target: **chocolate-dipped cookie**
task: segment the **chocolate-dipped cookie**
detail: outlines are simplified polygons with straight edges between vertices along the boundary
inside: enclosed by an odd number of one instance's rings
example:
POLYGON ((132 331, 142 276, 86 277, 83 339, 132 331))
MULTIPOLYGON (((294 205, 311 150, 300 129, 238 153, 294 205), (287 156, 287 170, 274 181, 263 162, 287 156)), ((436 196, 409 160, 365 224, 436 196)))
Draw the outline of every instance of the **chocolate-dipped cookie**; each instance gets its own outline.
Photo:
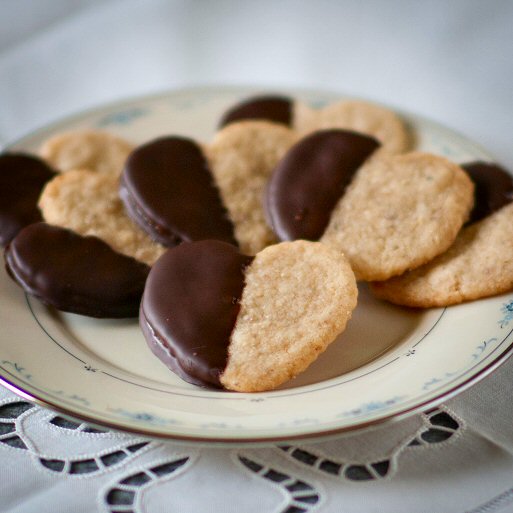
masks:
POLYGON ((445 252, 423 266, 386 281, 371 283, 371 289, 377 297, 402 305, 422 308, 446 306, 503 293, 513 288, 513 179, 505 169, 493 163, 473 162, 462 165, 474 182, 476 190, 474 207, 471 214, 469 224, 461 230, 452 246, 445 252))
POLYGON ((171 369, 191 383, 239 391, 252 392, 273 389, 301 372, 343 331, 356 304, 357 290, 353 273, 344 257, 322 244, 304 241, 278 244, 264 249, 253 258, 242 254, 233 246, 223 242, 210 240, 183 244, 166 252, 153 266, 147 281, 141 305, 140 321, 142 330, 152 351, 171 369))
POLYGON ((39 196, 45 184, 55 176, 55 171, 39 158, 28 154, 20 153, 5 153, 0 155, 0 245, 4 246, 9 243, 22 228, 32 223, 43 220, 37 205, 39 196))
POLYGON ((131 258, 118 253, 97 237, 83 237, 69 230, 42 223, 34 223, 22 230, 5 249, 5 263, 10 276, 28 293, 38 298, 43 302, 60 310, 100 318, 120 318, 137 316, 140 301, 149 267, 131 258))
POLYGON ((318 239, 345 254, 349 260, 358 279, 368 281, 383 280, 423 264, 449 248, 467 217, 473 202, 473 184, 461 168, 441 157, 420 153, 389 155, 377 150, 378 143, 363 135, 341 130, 329 130, 311 134, 292 147, 274 171, 266 191, 267 216, 279 238, 287 240, 298 238, 318 239))
POLYGON ((389 153, 400 153, 408 150, 411 145, 411 136, 407 127, 398 115, 383 106, 358 100, 346 100, 333 103, 319 109, 313 108, 302 102, 287 96, 279 95, 260 95, 248 98, 229 108, 222 116, 219 125, 222 127, 234 122, 238 122, 247 119, 258 120, 265 120, 275 123, 279 123, 289 127, 302 136, 315 131, 334 128, 354 131, 371 136, 377 139, 389 153))

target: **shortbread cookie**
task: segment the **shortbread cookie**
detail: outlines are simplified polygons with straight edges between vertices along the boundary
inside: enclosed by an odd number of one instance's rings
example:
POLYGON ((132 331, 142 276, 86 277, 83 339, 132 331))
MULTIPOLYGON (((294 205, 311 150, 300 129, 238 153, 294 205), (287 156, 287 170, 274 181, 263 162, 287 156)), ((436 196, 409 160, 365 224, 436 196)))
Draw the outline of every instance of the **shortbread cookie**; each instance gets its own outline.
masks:
POLYGON ((181 245, 168 251, 153 267, 147 281, 141 307, 140 323, 150 348, 169 367, 188 382, 239 391, 252 392, 273 389, 304 370, 344 329, 356 305, 357 289, 353 273, 343 256, 319 243, 300 241, 269 246, 254 257, 243 256, 235 247, 220 241, 200 241, 181 245))
POLYGON ((259 121, 247 121, 230 125, 218 132, 211 143, 205 149, 213 175, 218 186, 225 206, 234 225, 235 235, 242 252, 253 255, 268 245, 276 241, 275 235, 266 223, 263 205, 263 198, 266 185, 273 170, 279 161, 296 140, 296 136, 290 129, 271 123, 259 121))
POLYGON ((121 174, 127 157, 134 147, 131 143, 109 133, 100 131, 77 131, 58 134, 45 141, 40 148, 39 152, 42 157, 59 171, 68 171, 74 169, 88 169, 103 173, 121 174))
POLYGON ((73 170, 57 176, 47 184, 41 196, 39 204, 44 218, 48 223, 70 229, 83 236, 92 235, 101 239, 111 246, 114 250, 151 266, 164 251, 164 247, 156 243, 131 220, 126 214, 122 203, 118 195, 119 179, 116 175, 108 173, 102 174, 87 170, 73 170))
POLYGON ((374 294, 378 297, 400 305, 425 308, 431 307, 446 306, 502 293, 513 288, 513 204, 510 204, 488 217, 463 229, 449 250, 425 265, 405 274, 386 281, 373 283, 371 287, 374 294))
POLYGON ((400 117, 387 108, 368 102, 356 100, 347 100, 333 103, 319 109, 314 109, 303 103, 286 96, 274 95, 263 95, 249 98, 230 108, 223 116, 220 122, 220 126, 245 119, 263 119, 288 126, 299 132, 302 136, 318 130, 337 128, 360 132, 376 138, 389 153, 400 153, 408 150, 411 146, 411 133, 400 117))
POLYGON ((332 213, 330 222, 321 241, 343 252, 349 260, 358 279, 368 281, 384 280, 420 266, 446 250, 453 242, 468 216, 473 204, 473 184, 464 171, 457 165, 441 157, 419 152, 396 156, 380 156, 369 160, 359 171, 332 213))
POLYGON ((49 305, 64 311, 95 317, 120 318, 137 316, 140 301, 149 267, 133 259, 116 252, 103 241, 95 237, 83 237, 69 230, 42 223, 34 223, 20 231, 7 247, 5 253, 6 265, 10 275, 27 292, 49 305))
POLYGON ((23 153, 5 153, 0 155, 0 245, 4 246, 11 241, 22 228, 32 223, 43 220, 36 203, 45 184, 55 176, 55 171, 39 158, 23 153))
POLYGON ((461 168, 441 157, 419 153, 393 156, 377 151, 378 143, 370 137, 342 130, 324 130, 307 136, 294 145, 276 167, 267 186, 265 202, 267 217, 277 236, 282 240, 306 239, 319 240, 341 251, 349 260, 358 279, 368 281, 382 280, 419 266, 447 249, 466 220, 473 203, 473 184, 461 168))
POLYGON ((210 239, 222 240, 239 246, 243 252, 253 254, 276 240, 266 224, 262 206, 262 197, 267 179, 278 161, 295 140, 294 133, 289 129, 266 122, 244 122, 234 124, 219 132, 212 143, 203 147, 192 140, 176 136, 157 139, 137 148, 129 157, 121 180, 120 195, 131 218, 155 240, 170 248, 182 242, 210 239))

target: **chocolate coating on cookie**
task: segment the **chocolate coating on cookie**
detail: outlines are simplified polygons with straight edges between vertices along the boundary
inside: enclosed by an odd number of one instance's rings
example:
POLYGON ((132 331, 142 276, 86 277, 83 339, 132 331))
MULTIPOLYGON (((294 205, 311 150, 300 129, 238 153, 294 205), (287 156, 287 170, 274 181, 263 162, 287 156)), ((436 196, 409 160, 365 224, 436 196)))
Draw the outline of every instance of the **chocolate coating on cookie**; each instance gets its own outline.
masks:
POLYGON ((56 173, 43 160, 27 154, 19 153, 8 153, 0 155, 0 245, 5 246, 25 226, 42 220, 41 214, 37 206, 37 202, 44 184, 54 177, 56 173))
POLYGON ((237 245, 233 232, 233 227, 213 180, 206 160, 199 146, 191 140, 178 137, 165 137, 153 141, 139 147, 130 154, 121 179, 120 195, 131 218, 139 224, 154 240, 166 246, 172 247, 182 242, 209 239, 216 239, 237 245))
POLYGON ((131 258, 116 252, 98 237, 83 237, 69 230, 43 223, 34 223, 21 231, 11 242, 6 249, 5 258, 7 269, 12 278, 30 294, 35 296, 45 303, 64 311, 100 318, 121 318, 137 316, 140 301, 149 267, 131 258))
POLYGON ((280 240, 290 240, 303 239, 316 241, 321 237, 329 222, 333 209, 358 169, 363 163, 379 146, 379 142, 374 138, 350 131, 333 129, 315 132, 294 145, 276 167, 267 186, 265 204, 267 217, 273 229, 280 240))
POLYGON ((219 241, 210 240, 183 244, 166 252, 152 268, 147 281, 141 306, 140 325, 151 349, 166 365, 188 382, 205 386, 221 387, 219 379, 226 366, 230 339, 240 308, 239 303, 244 286, 244 271, 254 258, 239 254, 236 247, 219 241))
POLYGON ((284 96, 277 96, 267 95, 250 98, 236 105, 227 111, 223 116, 218 127, 222 127, 230 123, 244 120, 253 119, 266 120, 271 122, 283 124, 290 127, 292 124, 293 100, 284 96))
POLYGON ((474 223, 488 216, 513 201, 513 178, 505 169, 494 163, 477 161, 461 165, 475 184, 475 202, 469 218, 468 224, 474 223))

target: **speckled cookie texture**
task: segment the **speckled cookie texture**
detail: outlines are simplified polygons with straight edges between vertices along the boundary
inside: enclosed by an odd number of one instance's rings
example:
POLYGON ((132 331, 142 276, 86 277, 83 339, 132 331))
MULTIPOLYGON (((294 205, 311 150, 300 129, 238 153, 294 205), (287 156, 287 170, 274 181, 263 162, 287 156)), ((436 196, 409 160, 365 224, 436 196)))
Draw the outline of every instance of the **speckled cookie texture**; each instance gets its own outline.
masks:
POLYGON ((403 275, 390 280, 371 284, 371 289, 376 296, 400 305, 423 308, 445 306, 503 293, 513 288, 513 204, 510 204, 484 219, 463 229, 450 249, 427 264, 403 275))
POLYGON ((275 166, 296 139, 295 133, 287 127, 263 121, 243 121, 229 125, 217 133, 212 142, 204 148, 215 181, 220 191, 223 202, 234 225, 235 236, 243 253, 252 255, 277 240, 266 222, 262 200, 267 181, 275 166))
POLYGON ((343 196, 336 206, 321 241, 343 252, 349 260, 357 279, 367 281, 381 281, 420 266, 446 250, 453 242, 467 218, 473 203, 473 184, 464 171, 457 165, 441 157, 420 152, 394 156, 376 155, 361 167, 343 196))
POLYGON ((245 285, 240 304, 240 311, 230 340, 228 362, 220 381, 225 388, 237 391, 255 392, 272 389, 294 377, 312 363, 345 328, 357 301, 357 289, 354 275, 346 259, 338 252, 316 242, 297 241, 282 243, 268 247, 257 255, 245 272, 245 285))
POLYGON ((49 182, 43 191, 39 201, 39 206, 46 222, 58 226, 72 230, 83 236, 93 235, 101 239, 111 246, 115 251, 132 257, 151 266, 166 248, 152 241, 148 235, 132 222, 125 212, 118 194, 119 177, 111 173, 100 173, 88 170, 72 170, 58 176, 49 182))
POLYGON ((412 139, 411 133, 399 116, 392 111, 379 105, 363 101, 353 100, 349 100, 334 103, 320 109, 313 109, 302 102, 295 102, 294 109, 294 128, 303 134, 322 129, 337 128, 351 130, 373 136, 380 142, 385 150, 390 153, 401 153, 406 151, 411 147, 412 139))
POLYGON ((44 142, 39 151, 40 156, 61 172, 76 169, 88 169, 94 171, 119 175, 122 171, 126 158, 133 148, 132 144, 119 137, 103 131, 74 131, 57 134, 44 142))

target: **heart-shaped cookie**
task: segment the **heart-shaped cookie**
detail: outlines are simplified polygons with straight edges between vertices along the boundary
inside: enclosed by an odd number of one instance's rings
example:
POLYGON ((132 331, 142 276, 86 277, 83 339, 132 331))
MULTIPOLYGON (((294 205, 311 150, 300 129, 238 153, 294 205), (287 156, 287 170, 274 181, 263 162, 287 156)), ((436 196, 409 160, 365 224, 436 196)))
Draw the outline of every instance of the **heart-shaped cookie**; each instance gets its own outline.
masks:
POLYGON ((287 96, 279 95, 262 95, 249 98, 231 107, 222 117, 219 123, 221 127, 231 123, 247 119, 260 119, 282 124, 290 127, 298 132, 302 136, 315 131, 336 128, 354 131, 368 135, 377 139, 389 153, 401 153, 408 150, 411 145, 411 135, 407 127, 398 115, 383 106, 358 100, 347 100, 333 103, 319 109, 313 108, 304 103, 287 96))
POLYGON ((4 246, 11 241, 22 228, 32 223, 43 220, 36 203, 45 184, 55 176, 55 171, 39 158, 24 153, 5 153, 0 155, 0 245, 4 246))
POLYGON ((300 236, 320 240, 344 253, 349 260, 358 279, 367 281, 384 280, 424 264, 449 247, 467 218, 473 203, 473 184, 461 168, 445 159, 434 155, 415 153, 394 156, 379 152, 373 153, 371 144, 355 159, 352 152, 356 145, 342 143, 348 138, 364 137, 341 130, 330 130, 307 136, 292 147, 273 173, 268 186, 266 202, 268 217, 280 238, 289 240, 300 236), (346 159, 358 166, 358 162, 365 161, 355 171, 348 187, 343 189, 348 180, 342 179, 344 167, 340 163, 346 159), (309 156, 308 160, 301 157, 307 148, 309 156), (329 202, 321 201, 329 196, 329 202))
POLYGON ((343 331, 356 305, 357 290, 353 272, 343 256, 320 243, 301 241, 279 244, 266 248, 253 258, 241 254, 235 247, 220 241, 202 241, 182 244, 166 252, 152 268, 147 281, 141 305, 140 323, 150 348, 167 366, 192 383, 238 391, 253 392, 273 389, 301 372, 343 331))
POLYGON ((95 237, 83 237, 69 230, 42 223, 34 223, 21 230, 6 248, 5 259, 8 272, 28 293, 38 298, 45 303, 64 311, 95 317, 119 318, 136 316, 149 267, 129 257, 117 253, 101 240, 95 237))

